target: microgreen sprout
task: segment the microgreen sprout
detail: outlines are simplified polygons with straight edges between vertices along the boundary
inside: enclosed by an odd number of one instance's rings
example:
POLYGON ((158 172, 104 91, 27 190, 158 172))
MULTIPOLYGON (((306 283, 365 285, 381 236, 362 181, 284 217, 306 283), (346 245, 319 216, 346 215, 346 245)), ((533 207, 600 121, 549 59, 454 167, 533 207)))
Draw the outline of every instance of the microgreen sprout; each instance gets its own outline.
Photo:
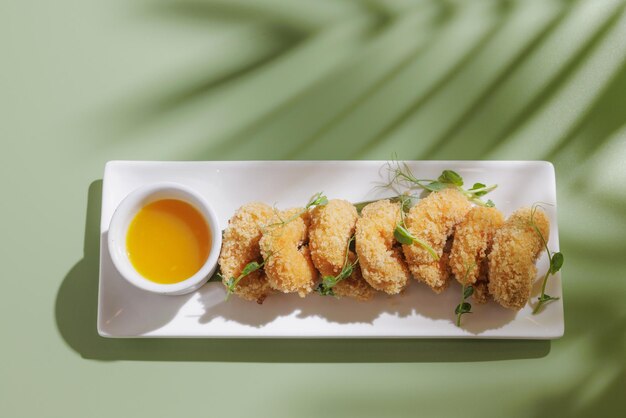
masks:
POLYGON ((327 205, 328 201, 327 197, 322 193, 324 192, 318 192, 311 197, 309 201, 305 207, 305 211, 313 207, 318 206, 322 206, 327 205))
MULTIPOLYGON (((459 328, 461 324, 461 318, 463 314, 471 313, 471 304, 465 301, 473 294, 474 290, 473 286, 469 285, 462 285, 462 295, 461 302, 456 306, 455 311, 456 316, 457 314, 456 325, 459 328)), ((475 265, 475 263, 467 267, 467 269, 463 281, 464 282, 475 265)))
POLYGON ((423 247, 435 260, 439 260, 439 257, 435 250, 426 242, 412 235, 406 226, 405 221, 405 214, 410 210, 411 202, 415 197, 405 194, 399 196, 400 206, 400 220, 396 225, 394 232, 395 239, 402 244, 407 245, 411 245, 416 243, 423 247))
POLYGON ((472 202, 480 206, 493 207, 496 205, 491 200, 483 201, 481 197, 496 189, 497 185, 486 186, 484 183, 474 183, 472 187, 468 189, 463 187, 464 183, 463 178, 456 172, 452 170, 444 170, 436 180, 432 179, 418 179, 412 172, 405 162, 394 161, 387 164, 391 176, 388 185, 398 184, 411 189, 418 187, 431 192, 437 192, 447 188, 456 188, 472 202))
MULTIPOLYGON (((262 268, 269 257, 269 255, 267 259, 260 263, 253 261, 249 263, 245 266, 240 274, 236 278, 231 276, 230 278, 226 279, 225 284, 227 288, 226 300, 228 300, 229 296, 235 292, 236 287, 241 280, 250 274, 262 268)), ((224 277, 218 272, 218 276, 223 282, 224 277)))
POLYGON ((317 206, 323 206, 328 204, 328 199, 322 192, 318 192, 311 197, 305 207, 286 219, 281 219, 279 211, 275 209, 275 213, 279 221, 275 223, 263 226, 264 228, 278 226, 283 226, 301 216, 308 211, 308 210, 317 206))
POLYGON ((545 289, 547 284, 548 278, 552 275, 556 274, 561 268, 565 259, 561 252, 556 252, 552 253, 548 247, 547 241, 534 221, 534 216, 538 208, 542 205, 537 203, 532 206, 530 220, 529 222, 531 226, 535 231, 539 237, 547 253, 549 261, 549 267, 542 280, 541 294, 538 298, 538 302, 532 313, 534 314, 538 313, 543 305, 559 299, 559 297, 554 297, 545 293, 545 289))
POLYGON ((335 276, 324 276, 321 283, 319 283, 315 290, 318 294, 325 296, 335 296, 334 292, 332 288, 341 281, 350 277, 358 263, 358 257, 351 263, 349 259, 350 247, 356 237, 353 235, 348 242, 346 249, 344 264, 341 271, 335 276))

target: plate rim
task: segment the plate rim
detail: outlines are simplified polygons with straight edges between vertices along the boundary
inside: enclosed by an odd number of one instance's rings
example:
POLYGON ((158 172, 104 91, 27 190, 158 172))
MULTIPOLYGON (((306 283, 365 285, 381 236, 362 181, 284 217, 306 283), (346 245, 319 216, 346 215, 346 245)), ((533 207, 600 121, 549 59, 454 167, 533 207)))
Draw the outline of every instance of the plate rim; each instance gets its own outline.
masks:
MULTIPOLYGON (((561 308, 560 320, 556 327, 555 332, 541 335, 521 334, 513 336, 501 335, 490 335, 486 336, 473 334, 449 335, 395 335, 380 333, 374 335, 370 333, 343 335, 331 335, 327 334, 313 335, 304 335, 267 333, 262 335, 240 334, 233 335, 219 334, 204 335, 194 334, 135 334, 129 335, 113 334, 105 329, 102 316, 103 294, 103 237, 107 230, 102 209, 105 205, 107 190, 107 178, 111 177, 111 171, 121 166, 188 165, 222 164, 230 166, 263 164, 280 165, 321 164, 385 164, 390 160, 162 160, 122 160, 107 160, 104 169, 101 204, 99 264, 98 281, 98 295, 96 328, 100 337, 116 339, 151 338, 159 339, 163 338, 236 339, 353 339, 374 339, 378 340, 415 339, 459 339, 500 340, 504 339, 513 340, 555 340, 563 337, 565 329, 565 319, 563 303, 563 285, 562 278, 559 271, 561 296, 559 304, 561 308)), ((558 211, 556 181, 556 171, 553 163, 545 160, 397 160, 401 162, 428 164, 456 164, 469 165, 476 164, 491 165, 508 164, 545 167, 550 171, 551 186, 554 191, 554 211, 553 216, 558 239, 558 211)))

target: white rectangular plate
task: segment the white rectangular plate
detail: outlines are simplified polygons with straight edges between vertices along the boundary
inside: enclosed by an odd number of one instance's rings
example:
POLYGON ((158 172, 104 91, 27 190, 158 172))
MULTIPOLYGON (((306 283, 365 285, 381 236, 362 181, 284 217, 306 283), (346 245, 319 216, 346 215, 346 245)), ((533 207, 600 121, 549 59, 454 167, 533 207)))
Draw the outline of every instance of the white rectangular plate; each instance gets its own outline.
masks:
MULTIPOLYGON (((396 337, 553 339, 564 335, 563 299, 548 304, 540 314, 532 316, 530 305, 518 312, 505 309, 493 302, 483 305, 473 304, 473 314, 464 316, 462 329, 454 325, 454 309, 460 299, 460 287, 455 281, 443 294, 437 295, 425 286, 413 280, 405 293, 393 297, 380 293, 370 303, 312 295, 303 299, 295 295, 276 294, 269 296, 261 306, 232 297, 226 302, 224 287, 219 283, 209 283, 193 294, 180 296, 160 296, 134 288, 119 275, 112 263, 106 243, 106 235, 113 212, 124 197, 138 187, 159 181, 175 181, 194 188, 215 208, 222 229, 239 206, 250 201, 262 201, 283 208, 304 205, 316 191, 322 191, 330 198, 341 198, 356 202, 391 196, 394 192, 376 186, 387 178, 382 161, 137 162, 116 161, 107 163, 104 176, 101 228, 99 295, 97 328, 100 335, 110 337, 353 337, 390 338, 396 337)), ((556 214, 556 192, 554 167, 548 162, 470 161, 413 161, 407 163, 418 178, 436 178, 445 168, 460 172, 467 184, 478 182, 500 185, 489 196, 507 216, 520 207, 544 201, 551 224, 549 247, 557 252, 559 247, 556 214)), ((558 274, 550 279, 546 292, 553 296, 562 297, 561 278, 558 274)), ((540 276, 548 268, 548 262, 545 253, 537 263, 540 276)), ((539 291, 536 284, 533 300, 539 291)))

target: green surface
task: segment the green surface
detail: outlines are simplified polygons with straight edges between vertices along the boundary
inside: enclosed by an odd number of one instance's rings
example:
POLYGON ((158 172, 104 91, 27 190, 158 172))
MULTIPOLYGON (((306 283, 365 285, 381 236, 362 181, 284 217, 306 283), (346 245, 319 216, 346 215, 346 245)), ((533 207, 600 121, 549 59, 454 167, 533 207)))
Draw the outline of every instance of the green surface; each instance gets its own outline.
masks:
POLYGON ((626 18, 624 1, 567 1, 545 0, 494 1, 324 0, 70 1, 34 2, 7 0, 0 2, 0 51, 1 263, 0 417, 238 416, 309 417, 348 415, 362 417, 405 416, 483 416, 618 416, 626 407, 626 220, 626 18), (199 160, 236 159, 386 159, 394 152, 406 159, 548 159, 556 164, 561 248, 567 259, 563 270, 566 336, 555 342, 478 341, 317 341, 104 340, 95 331, 100 181, 107 159, 199 160))

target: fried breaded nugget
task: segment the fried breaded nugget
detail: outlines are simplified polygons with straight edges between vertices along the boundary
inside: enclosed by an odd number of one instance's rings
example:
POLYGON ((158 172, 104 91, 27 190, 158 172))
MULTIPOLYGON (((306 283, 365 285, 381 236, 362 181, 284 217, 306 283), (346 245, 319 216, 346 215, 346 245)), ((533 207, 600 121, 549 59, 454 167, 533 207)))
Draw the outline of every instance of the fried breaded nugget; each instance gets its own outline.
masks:
POLYGON ((504 216, 497 208, 481 207, 477 206, 472 208, 467 214, 462 222, 455 227, 453 243, 449 259, 450 269, 460 284, 465 285, 472 285, 474 288, 473 299, 480 303, 484 303, 488 300, 487 284, 488 280, 487 273, 488 268, 487 257, 490 250, 495 233, 504 223, 504 216))
POLYGON ((294 219, 289 219, 303 210, 300 208, 294 208, 275 215, 263 229, 263 233, 260 243, 261 253, 265 261, 264 269, 269 283, 272 288, 284 293, 297 292, 301 298, 311 292, 318 277, 318 273, 312 262, 307 244, 310 219, 310 213, 306 211, 294 219))
POLYGON ((403 251, 408 267, 414 278, 427 284, 436 294, 441 292, 448 286, 450 274, 447 261, 449 257, 443 252, 447 241, 453 231, 454 226, 463 220, 467 212, 471 209, 471 205, 465 196, 457 190, 452 188, 448 188, 441 191, 432 193, 427 197, 421 200, 411 208, 405 218, 405 224, 410 233, 433 248, 439 257, 439 260, 435 260, 432 255, 419 244, 403 245, 403 251))
MULTIPOLYGON (((518 310, 525 306, 529 299, 533 282, 536 276, 537 271, 535 263, 544 247, 540 237, 536 230, 530 225, 532 208, 522 208, 513 213, 507 220, 502 228, 498 230, 494 236, 492 250, 488 257, 489 261, 489 292, 500 305, 511 309, 518 310)), ((549 238, 549 221, 545 213, 541 209, 537 208, 533 216, 533 221, 547 242, 549 238)))
MULTIPOLYGON (((227 280, 232 277, 238 277, 246 265, 253 261, 261 262, 259 243, 262 234, 260 226, 266 223, 274 215, 271 207, 263 203, 253 202, 240 207, 230 220, 223 236, 221 255, 218 259, 225 286, 227 280)), ((266 296, 272 292, 262 269, 251 273, 240 280, 235 289, 234 293, 241 298, 262 303, 266 296)))
POLYGON ((400 248, 394 245, 398 244, 393 235, 396 225, 400 218, 400 205, 392 203, 388 200, 380 200, 365 206, 356 225, 356 251, 358 255, 363 277, 374 289, 383 291, 389 294, 397 294, 405 288, 408 282, 409 274, 407 267, 402 257, 400 248))
MULTIPOLYGON (((346 261, 346 253, 349 241, 354 234, 358 215, 356 208, 349 201, 335 199, 330 201, 325 205, 316 207, 311 213, 311 225, 309 231, 309 247, 313 264, 323 276, 335 276, 340 273, 346 261)), ((360 300, 367 300, 373 298, 374 290, 362 277, 358 263, 349 277, 340 281, 332 288, 335 295, 350 297, 360 300)), ((350 250, 348 256, 348 262, 354 262, 356 255, 350 250)))

